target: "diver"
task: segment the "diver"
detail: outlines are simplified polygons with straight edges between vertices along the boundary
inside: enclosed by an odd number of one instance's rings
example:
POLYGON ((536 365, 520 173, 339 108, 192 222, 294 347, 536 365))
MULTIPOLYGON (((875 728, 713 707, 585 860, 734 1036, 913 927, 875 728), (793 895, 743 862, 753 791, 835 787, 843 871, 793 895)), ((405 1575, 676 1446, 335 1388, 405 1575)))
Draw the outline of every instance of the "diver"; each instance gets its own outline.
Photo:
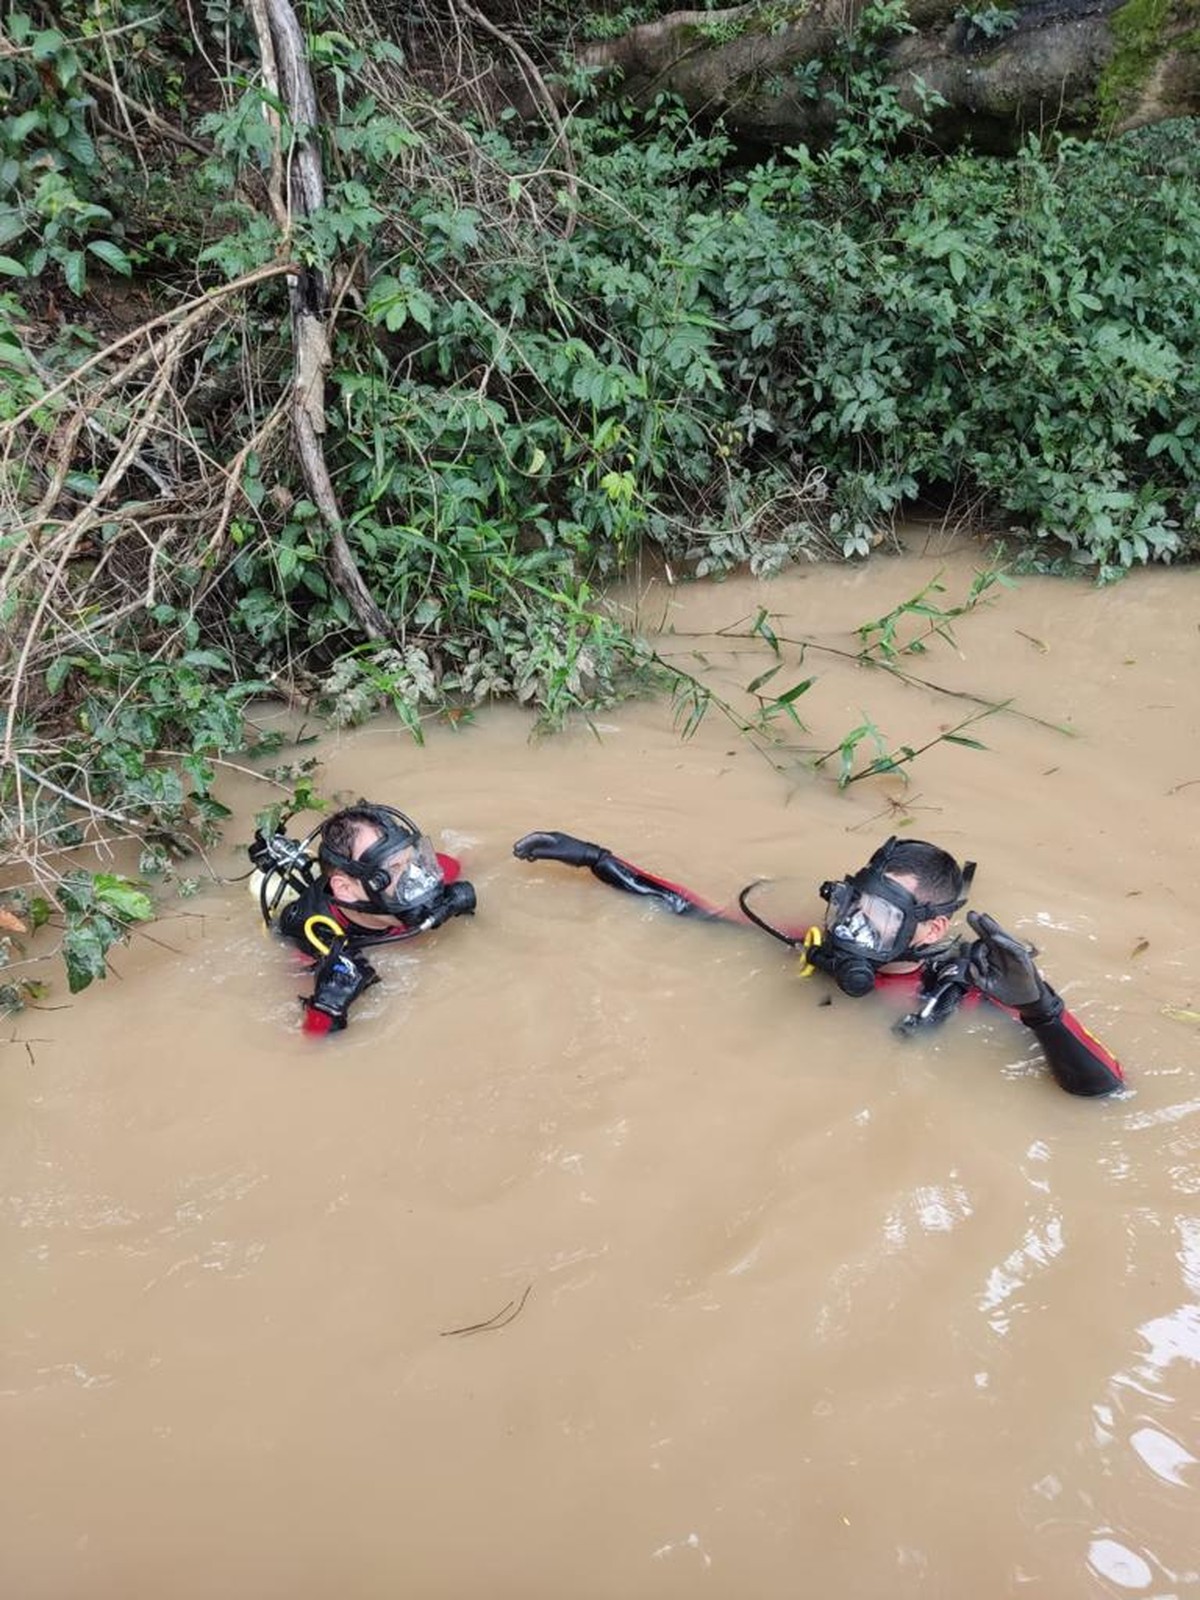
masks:
POLYGON ((723 922, 748 921, 801 953, 801 974, 822 971, 848 996, 859 998, 881 985, 906 985, 914 991, 914 1008, 896 1026, 906 1035, 946 1020, 964 1001, 975 1002, 982 996, 1018 1017, 1037 1037, 1054 1078, 1069 1094, 1101 1096, 1123 1088, 1123 1072, 1117 1060, 1083 1028, 1039 972, 1030 950, 985 913, 967 913, 974 941, 951 937, 951 918, 966 904, 975 869, 973 862, 961 867, 946 851, 925 841, 889 838, 860 870, 819 888, 826 907, 822 925, 791 931, 773 926, 752 907, 753 884, 739 896, 740 917, 714 908, 684 888, 644 871, 599 846, 556 831, 528 833, 513 845, 514 855, 525 861, 546 860, 587 867, 606 885, 648 898, 678 915, 723 922))
POLYGON ((268 838, 257 832, 248 853, 256 870, 251 880, 266 926, 272 926, 314 960, 312 994, 302 998, 304 1031, 318 1035, 346 1028, 350 1004, 379 979, 364 950, 405 941, 441 926, 450 918, 475 912, 476 898, 473 886, 461 878, 458 860, 436 852, 431 841, 406 814, 390 806, 361 801, 333 814, 298 842, 280 830, 268 838))

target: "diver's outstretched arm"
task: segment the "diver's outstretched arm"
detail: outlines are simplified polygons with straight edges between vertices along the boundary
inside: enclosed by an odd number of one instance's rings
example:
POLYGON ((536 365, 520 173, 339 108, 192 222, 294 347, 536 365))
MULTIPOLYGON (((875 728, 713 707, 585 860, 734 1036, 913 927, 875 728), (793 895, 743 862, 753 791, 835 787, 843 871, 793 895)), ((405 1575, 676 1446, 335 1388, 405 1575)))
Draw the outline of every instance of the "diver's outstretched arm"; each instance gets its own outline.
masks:
POLYGON ((976 988, 1000 1005, 1011 1010, 1033 1031, 1043 1049, 1047 1063, 1058 1084, 1069 1093, 1084 1096, 1103 1096, 1125 1086, 1121 1064, 1067 1010, 1062 999, 1042 977, 1028 949, 986 914, 969 912, 967 920, 978 936, 968 954, 968 975, 976 988))
POLYGON ((1123 1071, 1118 1061, 1083 1026, 1066 1007, 1061 997, 1048 985, 1044 985, 1045 1003, 1036 1009, 1028 1007, 1018 1012, 1021 1021, 1032 1030, 1042 1047, 1048 1066, 1059 1085, 1069 1093, 1084 1096, 1104 1096, 1124 1087, 1123 1071))
POLYGON ((513 854, 525 861, 550 860, 573 866, 587 866, 600 881, 613 888, 651 899, 676 915, 696 917, 706 920, 735 922, 741 920, 711 906, 687 889, 656 876, 611 853, 606 848, 558 831, 537 831, 525 835, 513 845, 513 854))

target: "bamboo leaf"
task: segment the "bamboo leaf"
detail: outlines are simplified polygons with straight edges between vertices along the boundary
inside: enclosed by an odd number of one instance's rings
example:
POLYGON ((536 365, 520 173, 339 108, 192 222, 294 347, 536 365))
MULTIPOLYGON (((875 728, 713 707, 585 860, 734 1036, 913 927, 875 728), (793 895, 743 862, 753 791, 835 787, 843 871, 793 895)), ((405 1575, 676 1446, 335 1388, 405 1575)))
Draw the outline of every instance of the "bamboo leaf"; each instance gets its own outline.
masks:
POLYGON ((755 693, 781 671, 784 663, 779 661, 756 678, 747 686, 747 693, 755 693))
POLYGON ((768 613, 765 607, 760 609, 751 627, 751 633, 762 637, 776 655, 781 653, 777 636, 767 620, 768 613))
POLYGON ((795 700, 808 691, 816 681, 815 677, 810 677, 795 685, 775 700, 775 704, 782 706, 790 706, 795 700))

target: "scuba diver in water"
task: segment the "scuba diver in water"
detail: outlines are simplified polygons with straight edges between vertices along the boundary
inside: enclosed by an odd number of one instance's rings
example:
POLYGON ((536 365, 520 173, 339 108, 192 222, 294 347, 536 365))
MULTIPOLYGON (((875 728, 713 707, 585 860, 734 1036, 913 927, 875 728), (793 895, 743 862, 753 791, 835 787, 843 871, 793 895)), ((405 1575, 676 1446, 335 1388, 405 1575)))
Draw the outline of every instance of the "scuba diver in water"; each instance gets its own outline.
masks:
POLYGON ((251 880, 266 926, 273 926, 314 960, 312 995, 302 998, 304 1031, 321 1034, 346 1028, 350 1004, 379 977, 363 953, 367 948, 404 942, 441 925, 452 917, 475 912, 476 898, 473 886, 461 878, 458 860, 436 852, 430 840, 406 814, 393 807, 361 801, 327 818, 299 842, 278 831, 269 838, 257 833, 248 853, 256 870, 251 880))
MULTIPOLYGON (((850 997, 861 997, 881 985, 906 985, 915 992, 915 1008, 896 1025, 905 1035, 945 1020, 962 1002, 985 997, 1018 1017, 1037 1037, 1056 1082, 1070 1094, 1102 1096, 1124 1087, 1121 1065, 1080 1024, 1041 975, 1028 948, 985 914, 969 912, 967 919, 976 936, 972 942, 950 938, 951 918, 966 903, 975 863, 961 867, 946 851, 924 841, 891 838, 873 854, 866 866, 843 879, 820 886, 827 907, 823 925, 796 932, 773 927, 751 907, 752 884, 739 897, 740 912, 750 922, 801 953, 801 974, 823 971, 850 997)), ((606 885, 650 899, 678 915, 725 922, 741 920, 706 904, 686 889, 648 873, 602 847, 556 831, 530 833, 516 842, 513 854, 525 861, 546 860, 587 867, 606 885)))

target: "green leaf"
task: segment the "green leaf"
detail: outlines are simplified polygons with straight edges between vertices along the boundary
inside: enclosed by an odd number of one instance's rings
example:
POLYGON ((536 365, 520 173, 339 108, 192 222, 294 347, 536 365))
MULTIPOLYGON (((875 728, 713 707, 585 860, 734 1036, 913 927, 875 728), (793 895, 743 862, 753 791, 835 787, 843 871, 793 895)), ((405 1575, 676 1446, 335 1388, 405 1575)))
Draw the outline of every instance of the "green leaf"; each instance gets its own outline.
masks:
POLYGON ((796 684, 782 695, 778 697, 775 703, 784 706, 789 705, 809 690, 816 681, 816 677, 811 677, 796 684))
POLYGON ((42 125, 43 119, 40 111, 34 109, 25 112, 7 122, 4 128, 4 143, 11 148, 16 148, 25 142, 31 133, 42 125))
POLYGON ((194 649, 186 652, 181 658, 181 664, 191 667, 210 667, 225 672, 230 670, 229 660, 225 652, 221 650, 209 649, 194 649))
POLYGON ((943 742, 950 743, 980 750, 985 750, 989 748, 982 742, 970 737, 957 734, 948 734, 943 735, 943 742))
POLYGON ((57 694, 67 679, 74 663, 69 656, 59 656, 51 664, 47 670, 45 676, 46 689, 52 694, 57 694))
POLYGON ((767 620, 768 614, 766 608, 761 608, 751 628, 751 633, 762 637, 775 654, 780 654, 779 640, 767 620))
POLYGON ((128 880, 118 875, 100 874, 95 877, 96 900, 123 922, 136 922, 152 920, 154 914, 152 901, 148 895, 128 880))
POLYGON ((68 288, 77 296, 82 296, 86 286, 86 267, 84 254, 80 251, 70 251, 62 259, 63 275, 68 288))
POLYGON ((87 249, 112 270, 124 276, 129 276, 132 272, 132 264, 127 254, 110 240, 99 239, 88 241, 87 249))
POLYGON ((107 973, 105 957, 107 946, 96 927, 90 923, 80 923, 68 928, 64 936, 62 949, 67 970, 69 990, 73 994, 80 992, 95 980, 105 978, 107 973))
POLYGON ((413 321, 425 331, 429 332, 432 328, 435 303, 423 290, 416 289, 411 292, 408 303, 408 311, 413 321))
POLYGON ((63 46, 65 42, 63 34, 54 29, 40 31, 34 38, 31 49, 34 60, 41 61, 50 60, 63 46))
POLYGON ((28 276, 27 268, 13 258, 6 255, 0 255, 0 275, 24 278, 28 276))
MULTIPOLYGON (((27 230, 25 218, 18 208, 11 206, 0 206, 0 245, 7 245, 24 234, 27 230)), ((4 179, 0 174, 0 184, 4 179)))
POLYGON ((747 687, 746 692, 753 694, 778 674, 782 669, 784 664, 781 660, 753 680, 747 687))

